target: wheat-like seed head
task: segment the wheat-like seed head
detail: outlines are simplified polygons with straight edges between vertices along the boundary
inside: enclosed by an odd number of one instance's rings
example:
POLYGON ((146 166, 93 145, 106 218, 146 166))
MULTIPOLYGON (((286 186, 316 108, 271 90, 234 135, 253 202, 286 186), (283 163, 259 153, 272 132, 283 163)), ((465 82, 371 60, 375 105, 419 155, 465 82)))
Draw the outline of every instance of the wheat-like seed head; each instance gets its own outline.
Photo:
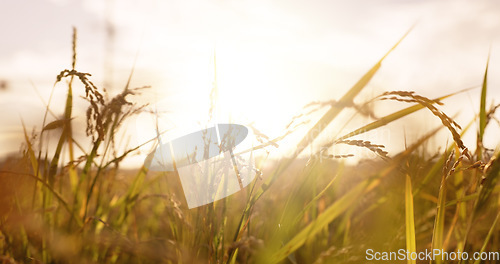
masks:
POLYGON ((389 91, 391 92, 386 92, 377 97, 380 100, 394 100, 402 102, 415 103, 420 104, 430 110, 432 114, 433 114, 439 118, 444 126, 450 131, 456 144, 462 151, 464 155, 471 159, 470 153, 465 145, 461 139, 460 134, 456 131, 461 129, 460 125, 447 115, 436 107, 435 104, 442 105, 442 102, 437 100, 433 100, 423 96, 417 95, 412 91, 389 91))
POLYGON ((386 147, 383 145, 372 144, 370 141, 356 140, 342 140, 340 141, 336 141, 335 144, 345 144, 353 146, 363 147, 368 149, 373 152, 383 157, 388 158, 387 154, 389 153, 385 151, 382 149, 386 147))

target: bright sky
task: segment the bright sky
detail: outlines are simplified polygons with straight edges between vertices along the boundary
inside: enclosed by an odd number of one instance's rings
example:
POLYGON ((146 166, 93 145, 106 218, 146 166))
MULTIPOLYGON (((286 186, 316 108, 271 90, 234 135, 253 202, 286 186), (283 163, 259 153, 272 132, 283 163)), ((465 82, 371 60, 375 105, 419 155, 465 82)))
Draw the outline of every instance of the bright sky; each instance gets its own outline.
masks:
MULTIPOLYGON (((278 136, 291 117, 302 111, 302 106, 312 101, 338 99, 417 21, 416 27, 402 44, 387 59, 366 90, 365 95, 376 95, 388 90, 413 90, 427 97, 436 97, 462 89, 481 84, 489 49, 491 45, 490 76, 490 97, 499 101, 500 39, 500 1, 448 1, 400 0, 310 1, 284 0, 198 1, 122 0, 118 1, 82 0, 26 0, 0 2, 0 79, 7 82, 7 91, 0 90, 0 120, 3 124, 0 128, 0 154, 17 151, 22 137, 20 123, 21 116, 29 127, 41 125, 43 105, 34 88, 47 100, 56 75, 62 70, 70 67, 72 25, 78 28, 78 70, 94 74, 92 78, 99 87, 108 82, 108 90, 118 92, 124 85, 137 55, 132 87, 151 85, 152 89, 144 93, 142 100, 152 102, 168 113, 163 121, 176 127, 171 136, 188 132, 193 125, 207 120, 208 98, 213 78, 213 55, 216 50, 219 97, 217 122, 229 121, 244 124, 254 122, 257 128, 272 137, 278 136), (106 38, 106 20, 113 24, 115 35, 112 44, 106 38), (105 69, 106 63, 113 66, 111 72, 105 69)), ((416 136, 440 124, 429 115, 421 114, 406 120, 431 120, 427 122, 401 122, 391 127, 390 138, 381 138, 381 142, 394 151, 404 146, 403 133, 416 136)), ((458 122, 465 125, 477 110, 479 103, 479 90, 474 90, 449 101, 444 110, 452 116, 461 110, 458 122)), ((64 85, 56 86, 53 102, 54 111, 60 110, 65 94, 64 85)), ((395 108, 379 108, 379 114, 392 112, 395 108)), ((145 139, 137 133, 131 133, 137 143, 145 139)), ((84 116, 77 116, 76 122, 83 122, 84 116)), ((491 144, 496 144, 497 138, 492 136, 491 144)))

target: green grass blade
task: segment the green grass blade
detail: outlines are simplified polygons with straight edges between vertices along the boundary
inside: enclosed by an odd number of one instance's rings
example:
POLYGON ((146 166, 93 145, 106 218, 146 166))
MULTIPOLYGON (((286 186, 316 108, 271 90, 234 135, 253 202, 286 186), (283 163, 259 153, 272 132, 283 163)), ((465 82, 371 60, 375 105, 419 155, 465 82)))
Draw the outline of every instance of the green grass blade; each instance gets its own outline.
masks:
POLYGON ((479 191, 479 196, 474 208, 473 216, 477 216, 478 213, 485 208, 491 199, 492 194, 499 180, 500 176, 500 153, 491 161, 491 165, 487 169, 488 171, 485 176, 486 176, 484 181, 479 191))
POLYGON ((479 129, 477 143, 478 151, 477 149, 478 158, 481 159, 482 153, 482 146, 485 128, 486 128, 486 118, 487 120, 486 113, 486 103, 487 87, 487 83, 488 69, 490 56, 488 56, 488 59, 486 65, 482 87, 480 101, 479 122, 479 129))
MULTIPOLYGON (((444 224, 446 204, 446 176, 444 173, 443 175, 439 191, 437 208, 432 239, 432 250, 436 249, 443 250, 444 232, 444 224)), ((442 263, 442 256, 440 256, 435 259, 435 263, 439 264, 442 263)))
POLYGON ((298 223, 304 216, 305 213, 320 199, 333 184, 336 181, 337 177, 343 173, 343 167, 340 167, 338 172, 336 174, 330 181, 314 198, 306 205, 304 207, 301 211, 295 218, 294 223, 298 223))
POLYGON ((128 189, 127 194, 118 200, 115 206, 120 208, 120 214, 117 218, 116 223, 117 226, 121 226, 127 218, 130 211, 132 207, 135 203, 143 187, 143 186, 147 172, 147 169, 143 166, 138 172, 134 180, 128 189))
MULTIPOLYGON (((482 253, 485 252, 487 246, 490 240, 492 235, 495 231, 496 225, 500 217, 500 212, 499 212, 496 217, 484 241, 480 251, 479 252, 480 257, 482 253)), ((479 259, 475 261, 474 264, 480 264, 481 262, 481 260, 479 259)))
POLYGON ((33 145, 28 136, 24 122, 25 121, 22 121, 22 125, 24 134, 24 138, 26 143, 27 148, 27 152, 33 171, 36 175, 39 175, 39 166, 38 161, 36 157, 35 153, 33 149, 33 145))
POLYGON ((466 249, 467 241, 472 228, 473 227, 477 217, 481 211, 483 211, 489 202, 496 186, 498 182, 500 174, 500 153, 491 159, 491 163, 487 165, 487 172, 483 183, 477 193, 478 197, 474 204, 474 207, 471 215, 470 215, 465 236, 463 237, 462 244, 463 249, 466 249))
POLYGON ((297 234, 283 247, 276 252, 271 258, 268 263, 277 263, 284 259, 303 245, 307 239, 319 232, 348 209, 355 205, 356 201, 362 196, 368 185, 368 181, 364 181, 359 184, 342 197, 335 202, 329 207, 316 219, 304 228, 297 234))
MULTIPOLYGON (((407 173, 406 177, 405 194, 405 206, 406 240, 406 248, 408 253, 416 252, 415 224, 414 219, 413 197, 411 179, 407 173)), ((416 264, 416 260, 409 258, 408 259, 407 263, 412 264, 416 264)))
MULTIPOLYGON (((26 130, 26 128, 23 120, 21 119, 24 134, 26 146, 27 146, 27 154, 32 167, 33 172, 37 178, 40 175, 39 164, 34 151, 32 143, 30 140, 26 130)), ((38 191, 37 185, 37 181, 34 182, 32 197, 32 208, 33 206, 34 208, 37 195, 37 189, 38 191)))
POLYGON ((236 263, 238 252, 238 247, 235 251, 235 252, 229 262, 231 264, 236 264, 237 262, 236 263))

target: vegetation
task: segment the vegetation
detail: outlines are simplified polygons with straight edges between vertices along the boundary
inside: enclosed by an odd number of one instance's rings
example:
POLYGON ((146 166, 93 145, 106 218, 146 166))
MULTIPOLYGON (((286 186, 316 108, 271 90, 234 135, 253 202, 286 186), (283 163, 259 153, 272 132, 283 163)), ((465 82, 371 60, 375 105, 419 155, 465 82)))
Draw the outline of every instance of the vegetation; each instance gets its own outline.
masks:
MULTIPOLYGON (((365 105, 355 104, 354 100, 380 68, 383 61, 404 37, 383 57, 339 100, 315 104, 328 110, 309 130, 292 156, 278 161, 259 159, 263 174, 243 191, 208 205, 189 210, 184 201, 178 177, 166 177, 165 173, 152 173, 143 167, 133 171, 121 169, 119 164, 139 147, 122 150, 116 136, 125 119, 144 109, 128 101, 130 96, 139 96, 140 89, 131 89, 127 84, 123 91, 110 99, 106 92, 93 84, 88 73, 79 72, 76 68, 76 30, 73 41, 73 62, 70 69, 64 70, 56 77, 56 85, 66 79, 68 93, 62 119, 46 124, 47 116, 52 113, 48 103, 42 130, 29 133, 25 128, 25 144, 22 158, 6 160, 0 167, 0 262, 5 263, 315 263, 366 263, 366 249, 387 252, 402 249, 415 252, 440 248, 448 252, 496 252, 500 250, 500 238, 497 224, 500 213, 498 180, 500 173, 499 153, 483 146, 486 127, 491 124, 498 106, 487 107, 487 66, 484 76, 478 116, 463 128, 439 108, 445 98, 459 95, 459 92, 431 100, 412 91, 389 91, 374 98, 365 105), (384 150, 384 146, 364 140, 351 138, 377 129, 420 110, 429 110, 443 125, 431 131, 401 152, 391 155, 384 150), (306 161, 298 155, 343 111, 351 107, 362 113, 374 101, 410 104, 407 108, 390 114, 325 144, 316 156, 306 161), (73 118, 73 87, 77 80, 83 84, 88 105, 86 131, 90 143, 87 148, 75 140, 73 118), (336 144, 343 144, 353 148, 364 148, 377 154, 381 159, 365 161, 355 168, 344 165, 343 159, 353 156, 328 154, 329 149, 336 144), (454 139, 443 152, 429 156, 424 144, 442 128, 446 129, 454 139), (473 153, 463 144, 461 137, 477 123, 477 148, 473 153), (49 151, 48 144, 49 134, 58 138, 54 151, 49 151), (77 149, 85 154, 76 158, 77 149), (63 162, 65 155, 71 160, 63 162)), ((260 149, 276 143, 281 137, 274 140, 264 140, 260 149)), ((436 263, 458 262, 437 258, 436 263)), ((290 126, 299 122, 297 116, 290 126)))

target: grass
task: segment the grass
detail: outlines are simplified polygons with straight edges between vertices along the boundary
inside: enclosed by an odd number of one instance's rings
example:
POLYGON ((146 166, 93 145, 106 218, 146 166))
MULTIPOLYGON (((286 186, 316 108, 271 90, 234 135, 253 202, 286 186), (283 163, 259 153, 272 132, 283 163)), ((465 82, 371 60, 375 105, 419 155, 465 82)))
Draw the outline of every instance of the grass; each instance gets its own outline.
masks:
MULTIPOLYGON (((327 109, 299 143, 297 152, 290 157, 279 160, 258 159, 258 167, 264 173, 243 191, 214 203, 188 210, 177 174, 148 172, 145 167, 134 170, 121 169, 120 164, 139 147, 126 148, 119 140, 120 129, 126 119, 142 110, 143 106, 133 104, 129 98, 140 95, 140 89, 131 89, 128 83, 122 91, 112 97, 91 81, 91 75, 77 70, 76 29, 73 39, 73 55, 71 67, 57 75, 54 87, 60 87, 65 79, 68 92, 62 117, 58 118, 51 110, 48 102, 41 131, 24 129, 25 141, 21 158, 12 158, 0 164, 0 262, 5 263, 303 263, 365 263, 367 249, 386 252, 406 249, 409 253, 440 248, 448 252, 491 252, 500 250, 498 227, 498 180, 500 172, 499 153, 483 146, 487 126, 492 124, 497 105, 487 109, 487 67, 484 75, 478 117, 463 128, 439 108, 447 97, 459 96, 461 91, 432 100, 412 91, 387 91, 364 104, 355 103, 355 99, 380 69, 383 61, 405 37, 398 41, 340 100, 312 104, 327 109), (426 134, 399 153, 387 153, 382 145, 365 140, 352 138, 380 128, 420 110, 428 111, 443 124, 426 134), (359 112, 375 101, 410 105, 323 144, 318 153, 308 160, 298 155, 342 112, 352 108, 359 112), (87 102, 86 123, 87 144, 79 141, 74 137, 75 124, 74 91, 80 87, 87 102), (376 153, 379 158, 365 161, 354 167, 345 165, 343 161, 353 154, 330 154, 330 149, 338 143, 376 153), (444 127, 453 139, 443 153, 428 153, 425 143, 444 127), (465 146, 461 136, 478 123, 476 151, 472 152, 465 146), (55 120, 48 123, 49 114, 55 120), (55 136, 57 143, 49 143, 55 136)), ((280 138, 271 139, 255 130, 262 144, 253 149, 256 153, 276 144, 299 126, 307 125, 309 112, 294 117, 280 138)), ((445 259, 438 258, 431 263, 456 263, 445 259)), ((409 259, 407 263, 420 263, 409 259)))

